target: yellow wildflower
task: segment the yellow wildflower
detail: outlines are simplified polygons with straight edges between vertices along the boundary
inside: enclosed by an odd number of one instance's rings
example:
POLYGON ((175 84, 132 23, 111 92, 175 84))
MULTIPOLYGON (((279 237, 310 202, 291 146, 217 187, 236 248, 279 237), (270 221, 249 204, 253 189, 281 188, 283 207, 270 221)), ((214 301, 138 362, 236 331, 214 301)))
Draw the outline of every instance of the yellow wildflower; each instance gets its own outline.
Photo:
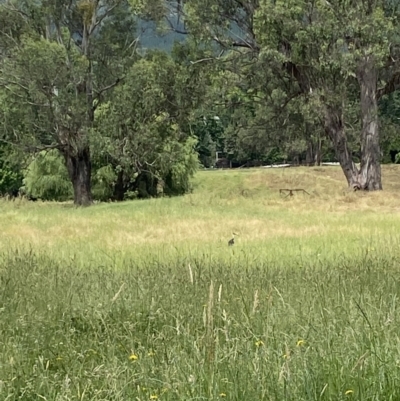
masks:
POLYGON ((152 395, 150 396, 150 400, 157 400, 158 398, 158 396, 154 394, 155 395, 152 395))
POLYGON ((57 357, 56 360, 58 361, 60 361, 64 358, 60 357, 57 357))
POLYGON ((262 340, 259 340, 255 342, 255 345, 258 347, 265 345, 264 344, 262 340))
POLYGON ((301 339, 299 340, 298 340, 296 344, 297 346, 298 347, 299 347, 305 344, 305 340, 301 339))
POLYGON ((135 354, 131 354, 129 357, 130 360, 132 361, 136 361, 138 358, 139 357, 135 354))
POLYGON ((220 393, 219 395, 221 398, 226 397, 226 394, 224 393, 220 393))
POLYGON ((345 395, 350 395, 354 393, 354 391, 350 389, 351 390, 347 390, 345 393, 345 395))

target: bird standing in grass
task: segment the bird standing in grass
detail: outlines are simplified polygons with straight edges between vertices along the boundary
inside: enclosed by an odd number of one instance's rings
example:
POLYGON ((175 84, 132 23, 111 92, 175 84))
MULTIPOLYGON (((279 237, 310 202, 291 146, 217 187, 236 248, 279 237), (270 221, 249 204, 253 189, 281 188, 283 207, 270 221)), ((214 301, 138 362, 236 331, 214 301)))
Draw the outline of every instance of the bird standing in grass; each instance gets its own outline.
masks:
POLYGON ((233 246, 235 242, 235 236, 237 236, 237 234, 233 233, 232 234, 232 240, 231 238, 228 242, 228 246, 233 246))

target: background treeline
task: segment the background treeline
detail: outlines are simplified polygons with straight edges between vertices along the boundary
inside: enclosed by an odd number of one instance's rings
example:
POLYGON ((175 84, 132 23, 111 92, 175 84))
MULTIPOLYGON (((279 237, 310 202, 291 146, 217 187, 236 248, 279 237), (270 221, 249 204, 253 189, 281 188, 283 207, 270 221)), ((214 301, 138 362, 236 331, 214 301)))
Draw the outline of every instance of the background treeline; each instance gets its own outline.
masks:
POLYGON ((206 0, 167 1, 161 0, 88 0, 54 1, 2 0, 0 4, 0 195, 22 194, 46 200, 73 200, 77 204, 89 204, 94 200, 117 200, 182 194, 190 190, 190 178, 199 166, 214 166, 216 150, 235 165, 251 165, 291 161, 312 165, 327 161, 339 161, 349 185, 356 189, 381 190, 380 162, 397 162, 399 150, 400 96, 397 90, 400 82, 398 4, 394 1, 320 1, 206 0))

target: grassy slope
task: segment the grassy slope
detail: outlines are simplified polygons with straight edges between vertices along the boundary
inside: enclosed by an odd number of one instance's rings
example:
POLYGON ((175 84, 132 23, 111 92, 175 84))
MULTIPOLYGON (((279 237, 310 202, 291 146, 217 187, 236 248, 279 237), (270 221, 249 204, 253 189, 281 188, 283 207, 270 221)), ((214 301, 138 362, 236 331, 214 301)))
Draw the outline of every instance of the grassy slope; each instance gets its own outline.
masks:
POLYGON ((329 258, 345 255, 357 255, 371 248, 397 252, 400 205, 398 201, 400 169, 395 165, 384 169, 385 192, 369 194, 347 192, 341 171, 335 167, 261 170, 211 171, 199 173, 196 178, 193 194, 178 198, 128 202, 119 204, 101 204, 88 209, 77 210, 69 205, 13 202, 0 204, 2 212, 2 229, 0 233, 0 249, 18 247, 31 247, 43 250, 57 257, 65 258, 73 255, 77 259, 96 261, 108 256, 122 265, 125 259, 135 255, 137 260, 153 258, 172 259, 182 256, 206 254, 213 258, 226 259, 232 256, 226 245, 233 231, 239 233, 235 248, 236 256, 267 259, 278 263, 312 257, 329 258), (278 189, 287 188, 305 188, 312 195, 297 194, 292 198, 281 199, 278 189))
POLYGON ((398 334, 400 289, 399 252, 398 166, 384 168, 385 192, 373 194, 347 193, 340 171, 334 168, 203 172, 198 174, 193 194, 180 198, 98 205, 87 209, 75 209, 67 205, 52 204, 1 203, 0 258, 0 399, 9 401, 70 400, 92 401, 161 400, 271 400, 399 400, 400 339, 398 334), (277 190, 283 187, 303 187, 312 194, 281 200, 277 190), (233 230, 240 232, 238 243, 229 249, 226 242, 233 230))

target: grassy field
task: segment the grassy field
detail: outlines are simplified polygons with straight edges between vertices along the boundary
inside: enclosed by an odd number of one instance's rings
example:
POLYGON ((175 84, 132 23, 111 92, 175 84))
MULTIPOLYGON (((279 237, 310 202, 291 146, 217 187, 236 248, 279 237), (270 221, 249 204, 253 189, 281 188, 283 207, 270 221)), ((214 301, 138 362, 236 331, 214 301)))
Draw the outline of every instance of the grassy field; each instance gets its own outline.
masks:
POLYGON ((367 194, 348 192, 341 171, 334 167, 261 170, 205 171, 197 174, 192 193, 183 197, 98 205, 84 209, 77 209, 68 204, 0 201, 1 218, 0 241, 0 400, 223 400, 400 400, 399 282, 400 278, 400 167, 385 166, 383 173, 384 192, 367 194), (280 197, 279 188, 304 188, 308 193, 286 198, 280 197), (233 247, 226 246, 233 231, 239 234, 233 247))

